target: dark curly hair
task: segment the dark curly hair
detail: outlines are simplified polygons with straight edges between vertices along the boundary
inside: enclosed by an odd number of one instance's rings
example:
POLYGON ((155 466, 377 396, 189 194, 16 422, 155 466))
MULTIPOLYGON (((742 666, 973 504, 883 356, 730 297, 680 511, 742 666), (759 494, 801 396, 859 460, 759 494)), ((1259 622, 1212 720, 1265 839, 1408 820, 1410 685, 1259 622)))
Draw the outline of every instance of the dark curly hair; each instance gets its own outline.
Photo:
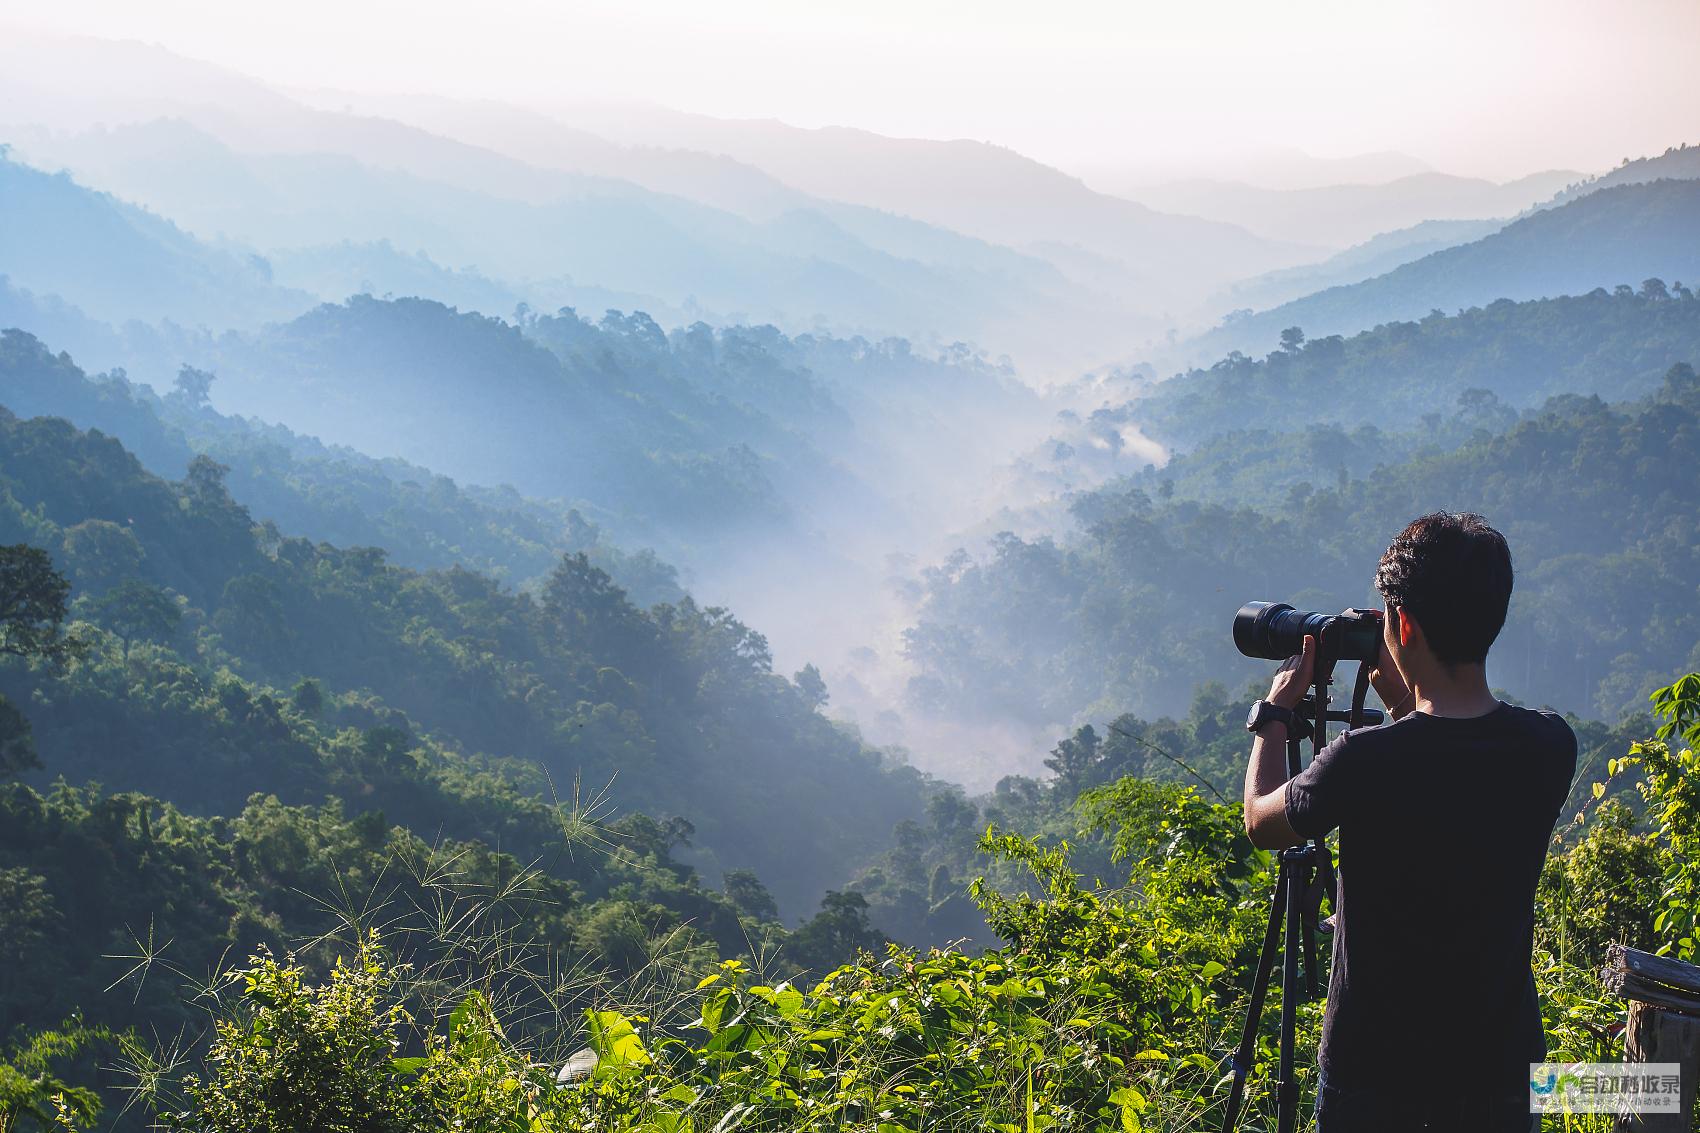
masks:
POLYGON ((1374 584, 1387 605, 1398 607, 1416 620, 1436 658, 1448 666, 1483 662, 1504 623, 1513 586, 1513 569, 1509 548, 1502 534, 1475 513, 1432 512, 1411 522, 1394 540, 1380 560, 1374 584))

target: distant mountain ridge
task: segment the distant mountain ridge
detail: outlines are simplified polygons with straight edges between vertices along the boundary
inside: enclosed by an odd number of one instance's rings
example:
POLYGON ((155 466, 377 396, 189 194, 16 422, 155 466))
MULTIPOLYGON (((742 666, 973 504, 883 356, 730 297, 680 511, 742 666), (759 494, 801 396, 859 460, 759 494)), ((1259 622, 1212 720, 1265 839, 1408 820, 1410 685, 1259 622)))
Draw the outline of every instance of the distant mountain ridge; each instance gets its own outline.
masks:
POLYGON ((1556 195, 1550 204, 1560 205, 1598 190, 1624 184, 1633 184, 1662 179, 1700 179, 1700 146, 1686 143, 1668 148, 1661 154, 1629 160, 1609 172, 1568 187, 1556 195))
POLYGON ((1175 360, 1204 365, 1236 351, 1257 355, 1276 348, 1282 329, 1298 325, 1311 338, 1354 333, 1386 322, 1420 318, 1434 310, 1451 312, 1504 299, 1521 300, 1586 293, 1600 286, 1637 285, 1651 277, 1667 281, 1700 280, 1700 181, 1666 180, 1604 188, 1556 208, 1537 211, 1480 240, 1439 251, 1364 282, 1329 289, 1226 324, 1187 342, 1175 352, 1175 360))
POLYGON ((1145 299, 1193 290, 1208 283, 1303 261, 1311 251, 1293 244, 1267 241, 1231 224, 1166 215, 1150 207, 1096 192, 1079 179, 999 145, 962 139, 944 141, 888 137, 849 127, 802 128, 771 120, 722 120, 656 108, 606 107, 562 110, 579 127, 652 145, 716 152, 768 172, 783 183, 814 195, 898 213, 1019 249, 1054 243, 1115 257, 1149 284, 1145 299))
POLYGON ((497 104, 430 99, 365 100, 333 93, 292 97, 228 71, 137 44, 57 40, 37 50, 0 44, 0 104, 11 108, 0 126, 29 158, 155 207, 203 237, 227 235, 265 252, 384 242, 457 271, 471 268, 536 306, 588 305, 560 294, 574 288, 632 295, 646 308, 721 321, 774 321, 794 332, 819 325, 844 333, 976 341, 999 351, 1086 366, 1162 334, 1168 321, 1232 279, 1306 261, 1312 249, 1264 240, 1230 225, 1166 215, 1092 190, 1076 178, 1002 148, 977 142, 888 138, 852 129, 801 130, 773 123, 723 122, 677 114, 649 123, 555 116, 497 104), (103 82, 70 82, 67 69, 43 64, 65 45, 80 73, 100 74, 103 82))
POLYGON ((1334 287, 1351 284, 1383 274, 1432 253, 1480 239, 1504 227, 1503 219, 1477 220, 1429 220, 1410 227, 1381 234, 1315 264, 1283 269, 1237 283, 1218 295, 1217 302, 1238 309, 1261 310, 1334 287))
POLYGON ((0 275, 29 290, 66 296, 91 317, 111 322, 175 320, 190 326, 243 327, 292 316, 312 305, 314 296, 276 285, 263 258, 211 248, 157 215, 83 186, 64 175, 51 175, 16 162, 0 151, 0 200, 7 218, 0 226, 0 275))
MULTIPOLYGON (((463 150, 470 165, 489 161, 487 173, 463 172, 452 185, 332 153, 246 155, 187 122, 150 123, 27 143, 20 150, 40 160, 67 164, 104 184, 118 187, 202 233, 220 233, 290 259, 294 250, 390 243, 405 252, 422 250, 445 268, 472 269, 542 310, 564 306, 637 306, 722 322, 771 321, 797 329, 825 324, 841 331, 914 336, 955 327, 960 337, 980 337, 1019 312, 1044 312, 1086 326, 1076 311, 1091 305, 1082 292, 1042 260, 895 218, 848 216, 854 233, 822 213, 799 208, 760 222, 606 179, 539 170, 454 143, 432 166, 463 150), (476 186, 485 182, 521 196, 498 196, 476 186), (900 253, 918 242, 925 260, 900 253)), ((408 127, 392 126, 407 146, 426 136, 408 127)), ((320 293, 315 298, 339 300, 348 293, 320 293)), ((75 288, 54 289, 76 303, 75 288)))
POLYGON ((1513 216, 1545 200, 1584 175, 1570 169, 1534 173, 1505 183, 1432 172, 1414 174, 1377 185, 1346 184, 1310 189, 1271 190, 1241 183, 1189 180, 1128 190, 1125 196, 1161 210, 1237 224, 1267 238, 1343 248, 1426 221, 1481 220, 1513 216))

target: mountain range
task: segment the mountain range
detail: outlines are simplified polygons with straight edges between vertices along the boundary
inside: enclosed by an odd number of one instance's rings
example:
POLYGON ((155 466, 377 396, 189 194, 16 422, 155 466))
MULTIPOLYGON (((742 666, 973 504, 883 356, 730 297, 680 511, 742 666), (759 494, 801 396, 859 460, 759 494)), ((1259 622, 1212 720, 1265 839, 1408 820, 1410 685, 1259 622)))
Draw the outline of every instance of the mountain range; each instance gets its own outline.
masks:
POLYGON ((1240 183, 1192 179, 1129 190, 1129 197, 1156 209, 1234 224, 1266 238, 1336 248, 1359 244, 1381 234, 1433 220, 1462 221, 1512 217, 1586 177, 1568 169, 1533 173, 1504 183, 1434 172, 1415 173, 1379 184, 1343 184, 1301 189, 1271 189, 1240 183))
POLYGON ((1284 328, 1297 326, 1310 338, 1352 333, 1392 321, 1418 319, 1437 309, 1448 313, 1505 299, 1517 300, 1584 294, 1600 287, 1637 286, 1652 277, 1668 283, 1700 279, 1700 181, 1668 179, 1615 185, 1572 200, 1559 207, 1536 211, 1476 241, 1439 250, 1362 282, 1337 286, 1265 310, 1236 317, 1176 350, 1169 360, 1204 365, 1233 352, 1258 355, 1275 348, 1284 328))
POLYGON ((802 130, 776 123, 722 121, 679 114, 579 110, 580 121, 504 105, 423 99, 365 104, 349 95, 289 95, 228 71, 137 43, 22 38, 0 46, 0 134, 19 159, 49 172, 67 168, 85 185, 154 209, 203 239, 314 266, 303 282, 362 280, 386 242, 404 258, 491 281, 479 297, 492 303, 515 296, 539 309, 607 303, 717 321, 771 321, 788 328, 969 342, 1043 361, 1089 362, 1160 335, 1165 323, 1235 278, 1313 259, 1314 250, 1261 238, 1230 225, 1171 216, 1092 190, 1075 178, 1000 147, 974 142, 895 139, 855 130, 802 130))

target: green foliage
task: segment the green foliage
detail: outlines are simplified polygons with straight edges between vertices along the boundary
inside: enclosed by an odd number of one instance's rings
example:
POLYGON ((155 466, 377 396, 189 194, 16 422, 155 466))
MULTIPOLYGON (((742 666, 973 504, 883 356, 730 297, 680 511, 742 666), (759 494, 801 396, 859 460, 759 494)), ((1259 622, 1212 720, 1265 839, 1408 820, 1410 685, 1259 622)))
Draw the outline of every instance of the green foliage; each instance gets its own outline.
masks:
POLYGON ((167 1120, 166 1127, 217 1133, 294 1133, 308 1129, 337 1133, 403 1133, 414 1128, 395 1059, 406 1014, 392 998, 382 962, 365 952, 350 962, 338 959, 323 986, 307 986, 301 967, 281 964, 264 952, 227 979, 241 981, 241 999, 230 1017, 219 1019, 208 1061, 217 1070, 209 1079, 190 1078, 185 1091, 192 1110, 167 1120))
MULTIPOLYGON (((0 890, 10 914, 0 922, 0 1035, 20 1026, 44 1027, 79 1005, 109 1025, 171 1027, 194 1018, 179 984, 218 970, 226 954, 264 943, 277 949, 337 932, 350 920, 383 920, 391 933, 432 939, 444 923, 466 919, 491 941, 517 934, 552 952, 556 961, 614 978, 630 974, 630 967, 604 947, 605 922, 613 912, 632 916, 640 968, 661 941, 674 954, 734 955, 783 931, 743 919, 727 900, 702 886, 693 873, 597 824, 594 817, 533 803, 531 835, 537 860, 496 852, 490 844, 446 838, 430 844, 376 812, 348 813, 339 802, 317 807, 287 807, 274 796, 258 796, 230 818, 202 819, 143 795, 105 795, 62 786, 46 797, 16 784, 0 793, 0 890)), ((302 957, 319 964, 324 956, 309 948, 302 957)))
POLYGON ((1656 843, 1655 856, 1663 875, 1652 926, 1657 935, 1660 953, 1691 961, 1700 953, 1700 797, 1700 758, 1694 747, 1675 748, 1668 740, 1676 735, 1700 748, 1700 673, 1691 673, 1651 694, 1656 710, 1664 719, 1656 738, 1631 746, 1628 756, 1611 761, 1607 772, 1613 776, 1633 770, 1637 775, 1635 785, 1644 803, 1656 843))
MULTIPOLYGON (((71 584, 53 568, 51 558, 38 548, 20 544, 0 547, 0 654, 56 665, 80 654, 85 642, 61 633, 71 584)), ((31 728, 19 709, 6 696, 0 694, 0 780, 38 764, 31 728)))
MULTIPOLYGON (((423 891, 414 904, 444 909, 433 926, 396 918, 394 902, 355 911, 324 937, 330 958, 277 961, 265 953, 214 982, 215 1042, 198 1071, 174 1086, 156 1071, 150 1094, 169 1125, 187 1130, 345 1129, 472 1129, 518 1133, 593 1129, 624 1133, 732 1128, 892 1130, 1054 1128, 1192 1130, 1213 1127, 1225 1097, 1219 1058, 1232 1039, 1273 880, 1273 860, 1246 842, 1237 806, 1209 803, 1194 785, 1126 778, 1095 787, 1078 800, 1082 829, 1102 837, 1131 880, 1126 889, 1084 885, 1068 845, 990 830, 978 842, 995 863, 1020 870, 1028 884, 1009 890, 981 878, 970 887, 1003 945, 980 954, 886 946, 807 984, 760 975, 756 957, 714 964, 709 953, 651 943, 617 964, 601 939, 639 930, 643 914, 629 899, 590 907, 573 936, 606 964, 588 983, 557 979, 544 919, 505 921, 498 909, 553 905, 458 881, 446 907, 423 891), (382 946, 363 922, 388 923, 382 946)), ((1610 1061, 1621 1057, 1621 1003, 1603 999, 1595 972, 1602 942, 1634 926, 1648 855, 1669 862, 1671 824, 1657 825, 1674 786, 1654 777, 1645 786, 1655 828, 1643 835, 1620 804, 1597 810, 1585 835, 1552 859, 1543 889, 1537 970, 1553 1057, 1610 1061)), ((287 869, 291 839, 331 836, 340 825, 302 826, 303 815, 270 804, 241 819, 244 861, 287 869)), ((1265 1028, 1250 1089, 1248 1129, 1269 1118, 1273 1027, 1265 1028)), ((629 826, 626 845, 648 858, 686 833, 647 819, 629 826)), ((345 843, 331 855, 346 885, 372 869, 345 843)), ((936 807, 935 829, 947 831, 976 811, 964 799, 936 807)), ((1301 1006, 1300 1052, 1313 1050, 1321 1017, 1318 1004, 1301 1006)), ((268 891, 307 883, 266 874, 268 891)), ((749 879, 739 879, 747 903, 760 901, 749 879)), ((1660 703, 1685 702, 1680 681, 1660 703)), ((182 827, 169 813, 148 828, 182 827)), ((519 890, 547 884, 534 875, 519 890)))
POLYGON ((53 568, 51 557, 39 548, 20 544, 0 547, 0 652, 19 657, 37 657, 60 660, 75 653, 75 642, 65 639, 61 631, 66 614, 70 583, 53 568))
POLYGON ((1636 829, 1636 816, 1618 800, 1609 799, 1591 815, 1584 835, 1563 854, 1552 859, 1542 877, 1539 902, 1542 945, 1550 952, 1587 969, 1603 963, 1607 945, 1618 941, 1647 951, 1659 947, 1654 921, 1660 902, 1659 878, 1663 870, 1657 835, 1636 829))
POLYGON ((112 1046, 118 1039, 105 1028, 87 1026, 74 1016, 55 1029, 36 1032, 12 1048, 0 1053, 0 1133, 22 1133, 71 1128, 74 1123, 92 1123, 102 1111, 99 1095, 87 1086, 69 1084, 54 1073, 54 1065, 76 1060, 99 1048, 112 1046))
POLYGON ((1078 793, 1087 776, 1094 770, 1100 758, 1098 734, 1090 724, 1078 728, 1074 735, 1061 740, 1044 761, 1044 765, 1055 773, 1061 785, 1073 793, 1078 793))
POLYGON ((133 578, 127 578, 88 603, 87 613, 92 620, 110 630, 121 641, 126 656, 133 641, 145 641, 163 644, 171 642, 183 620, 183 611, 178 599, 165 589, 133 578))
MULTIPOLYGON (((415 1010, 422 983, 370 941, 315 987, 302 968, 261 956, 225 982, 243 995, 221 1007, 217 1042, 178 1119, 182 1128, 268 1130, 287 1106, 306 1107, 294 1119, 344 1129, 355 1098, 374 1121, 405 1111, 418 1129, 677 1131, 721 1128, 893 1130, 1176 1129, 1197 1127, 1221 1102, 1213 1056, 1215 1017, 1235 1006, 1239 992, 1225 979, 1261 913, 1248 901, 1267 891, 1267 870, 1248 877, 1243 892, 1216 872, 1217 894, 1181 902, 1180 890, 1212 873, 1205 856, 1236 816, 1177 789, 1136 805, 1156 804, 1179 838, 1151 863, 1154 880, 1136 900, 1079 887, 1068 867, 1067 850, 1008 835, 986 835, 985 849, 1027 870, 1045 896, 1006 896, 977 884, 989 916, 1008 931, 1011 945, 982 955, 885 947, 806 985, 765 982, 745 961, 726 961, 677 995, 660 994, 626 1005, 606 1001, 582 1011, 583 1030, 513 1035, 480 992, 462 994, 452 1011, 415 1010), (541 1068, 577 1045, 559 1089, 541 1068), (388 1057, 391 1045, 422 1052, 388 1057)), ((1134 803, 1132 796, 1104 797, 1101 818, 1111 823, 1134 803)), ((1268 1100, 1258 1078, 1253 1104, 1268 1100)))
POLYGON ((725 611, 685 600, 643 610, 585 552, 564 555, 534 596, 466 569, 421 573, 392 565, 381 550, 320 545, 259 524, 230 493, 228 472, 198 457, 181 483, 159 480, 111 438, 50 419, 0 419, 0 532, 35 530, 50 547, 62 545, 64 532, 91 519, 125 525, 142 547, 141 575, 90 602, 84 615, 116 632, 83 663, 58 674, 38 667, 0 667, 0 694, 34 696, 36 741, 51 772, 127 790, 156 792, 191 811, 231 813, 261 790, 298 805, 334 794, 354 802, 380 791, 394 820, 463 837, 507 839, 528 821, 502 815, 506 802, 482 806, 478 823, 424 782, 445 775, 506 779, 505 796, 549 795, 571 783, 616 783, 616 805, 692 818, 709 868, 754 868, 791 918, 879 850, 892 820, 919 813, 928 787, 922 775, 892 763, 819 713, 821 692, 774 673, 766 640, 725 611), (394 726, 416 737, 417 762, 363 747, 350 754, 345 730, 394 726), (310 677, 332 707, 312 716, 287 710, 288 691, 310 677), (180 597, 181 624, 170 633, 161 589, 180 597))

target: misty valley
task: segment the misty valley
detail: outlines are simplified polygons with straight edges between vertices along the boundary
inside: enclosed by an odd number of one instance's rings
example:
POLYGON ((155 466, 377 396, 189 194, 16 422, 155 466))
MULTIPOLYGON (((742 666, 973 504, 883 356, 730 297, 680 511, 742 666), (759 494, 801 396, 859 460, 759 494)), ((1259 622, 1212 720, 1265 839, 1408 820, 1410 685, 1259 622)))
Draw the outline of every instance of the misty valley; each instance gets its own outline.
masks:
MULTIPOLYGON (((1240 655, 1229 627, 1242 602, 1381 609, 1376 563, 1409 520, 1430 512, 1481 513, 1510 543, 1516 584, 1486 672, 1498 700, 1560 715, 1576 736, 1576 768, 1536 887, 1531 958, 1549 1061, 1623 1062, 1625 1009, 1598 982, 1613 946, 1700 960, 1700 149, 1681 138, 1613 166, 1469 177, 1389 153, 1156 181, 1072 173, 1003 145, 624 106, 334 90, 267 82, 154 44, 19 31, 0 46, 0 1130, 298 1131, 1201 1130, 1222 1127, 1236 1043, 1283 858, 1249 837, 1246 715, 1276 666, 1240 655)), ((1238 1127, 1282 1131, 1276 983, 1238 1127)), ((1316 1093, 1321 996, 1297 1005, 1298 1090, 1316 1093)), ((1609 1115, 1582 1114, 1561 1127, 1605 1131, 1609 1115)), ((1463 1033, 1477 1005, 1445 1005, 1463 1033)))

